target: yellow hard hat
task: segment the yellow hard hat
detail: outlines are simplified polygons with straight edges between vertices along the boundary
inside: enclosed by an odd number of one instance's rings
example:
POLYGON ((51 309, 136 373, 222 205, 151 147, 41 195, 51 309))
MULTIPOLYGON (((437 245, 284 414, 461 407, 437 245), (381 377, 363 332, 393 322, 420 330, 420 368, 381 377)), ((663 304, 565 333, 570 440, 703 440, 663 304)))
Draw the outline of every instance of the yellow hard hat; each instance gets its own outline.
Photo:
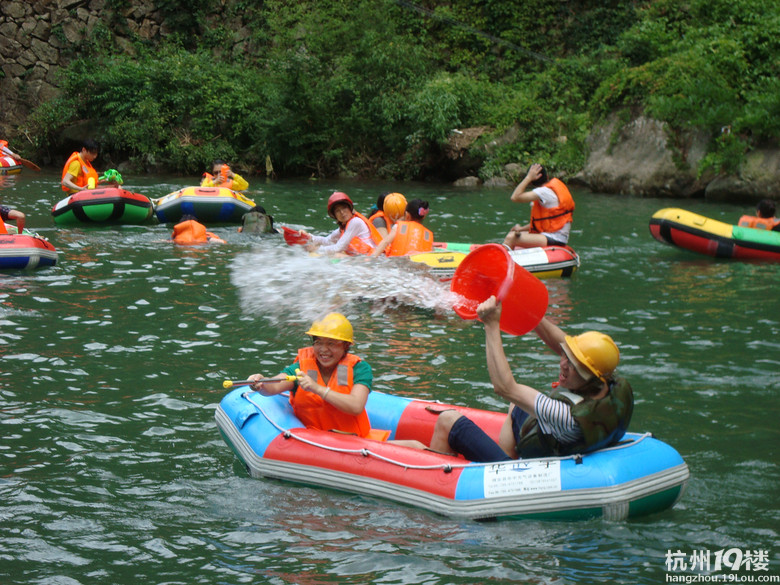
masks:
POLYGON ((352 326, 345 316, 336 312, 328 314, 321 319, 313 321, 311 328, 305 333, 312 336, 323 337, 353 343, 353 330, 352 326))
POLYGON ((384 213, 392 219, 396 219, 402 217, 406 211, 407 201, 404 195, 400 193, 390 193, 384 198, 383 209, 384 213))
POLYGON ((582 377, 588 379, 589 375, 582 375, 589 373, 604 381, 608 378, 617 367, 619 360, 619 349, 611 337, 605 334, 595 331, 589 331, 576 336, 565 336, 565 343, 562 348, 582 377), (584 373, 582 367, 587 368, 584 373))

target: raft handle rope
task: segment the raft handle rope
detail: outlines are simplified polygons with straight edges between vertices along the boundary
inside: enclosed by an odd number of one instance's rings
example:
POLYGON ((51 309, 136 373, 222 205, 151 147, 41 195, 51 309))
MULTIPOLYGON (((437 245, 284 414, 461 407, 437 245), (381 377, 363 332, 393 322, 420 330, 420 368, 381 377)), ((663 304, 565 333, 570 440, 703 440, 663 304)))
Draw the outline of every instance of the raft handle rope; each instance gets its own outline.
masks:
MULTIPOLYGON (((420 470, 441 470, 448 474, 455 469, 493 466, 498 462, 488 462, 484 463, 472 462, 457 464, 446 463, 433 465, 412 465, 394 460, 374 452, 367 448, 355 449, 345 449, 319 443, 299 436, 288 429, 284 428, 273 420, 269 416, 259 404, 251 398, 252 391, 248 391, 240 395, 253 405, 263 417, 281 433, 285 439, 291 438, 311 446, 338 453, 361 455, 365 457, 372 456, 379 460, 405 469, 420 470)), ((651 436, 651 432, 642 433, 635 441, 622 442, 616 445, 599 450, 608 451, 626 448, 634 443, 638 443, 651 436)), ((541 462, 545 461, 566 460, 582 458, 582 454, 573 454, 568 456, 535 458, 526 460, 541 462)))

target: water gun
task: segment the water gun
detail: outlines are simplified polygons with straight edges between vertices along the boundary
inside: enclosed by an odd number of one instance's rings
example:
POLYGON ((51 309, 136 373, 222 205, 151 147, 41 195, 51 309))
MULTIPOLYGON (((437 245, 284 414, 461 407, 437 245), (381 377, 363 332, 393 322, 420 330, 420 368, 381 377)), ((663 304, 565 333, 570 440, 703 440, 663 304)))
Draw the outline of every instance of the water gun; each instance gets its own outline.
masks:
POLYGON ((120 185, 124 183, 121 174, 117 170, 113 169, 108 169, 100 176, 99 180, 102 182, 112 182, 120 185))

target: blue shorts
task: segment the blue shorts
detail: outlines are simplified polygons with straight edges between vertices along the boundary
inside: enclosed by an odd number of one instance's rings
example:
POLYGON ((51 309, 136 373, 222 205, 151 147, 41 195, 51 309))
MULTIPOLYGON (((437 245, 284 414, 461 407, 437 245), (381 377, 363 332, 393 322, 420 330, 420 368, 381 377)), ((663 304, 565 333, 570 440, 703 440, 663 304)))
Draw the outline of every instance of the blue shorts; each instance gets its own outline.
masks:
MULTIPOLYGON (((448 438, 449 445, 455 451, 463 455, 467 460, 477 462, 489 462, 508 461, 513 459, 504 452, 502 448, 471 420, 463 416, 456 420, 451 429, 448 438)), ((512 409, 512 428, 516 441, 520 436, 520 429, 529 415, 520 408, 516 407, 512 409)))

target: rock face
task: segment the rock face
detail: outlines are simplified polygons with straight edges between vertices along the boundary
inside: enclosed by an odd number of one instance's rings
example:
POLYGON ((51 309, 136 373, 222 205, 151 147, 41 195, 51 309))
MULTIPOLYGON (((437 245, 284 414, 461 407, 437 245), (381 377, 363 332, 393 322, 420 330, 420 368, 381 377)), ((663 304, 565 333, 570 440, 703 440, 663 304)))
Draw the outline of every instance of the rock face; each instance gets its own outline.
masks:
POLYGON ((684 160, 676 162, 674 150, 669 147, 664 123, 640 115, 627 123, 620 122, 617 115, 594 129, 589 139, 589 155, 584 169, 573 179, 595 191, 659 197, 704 197, 708 199, 741 203, 756 202, 762 198, 780 199, 780 150, 755 150, 747 154, 745 162, 738 176, 723 176, 705 175, 697 178, 697 168, 706 152, 708 137, 701 133, 680 137, 684 160))

